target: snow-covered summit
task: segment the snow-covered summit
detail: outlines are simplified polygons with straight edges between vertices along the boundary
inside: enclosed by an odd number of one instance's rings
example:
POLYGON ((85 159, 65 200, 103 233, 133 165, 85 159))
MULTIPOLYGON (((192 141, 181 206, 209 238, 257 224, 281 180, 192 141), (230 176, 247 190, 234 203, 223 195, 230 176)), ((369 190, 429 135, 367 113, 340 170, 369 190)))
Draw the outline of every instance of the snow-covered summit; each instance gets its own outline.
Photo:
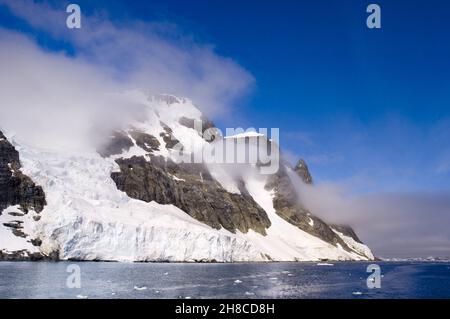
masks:
POLYGON ((149 101, 155 102, 158 103, 166 103, 167 105, 178 104, 184 104, 188 102, 188 99, 187 99, 183 97, 178 97, 174 95, 168 94, 153 94, 155 95, 151 95, 148 97, 149 101))

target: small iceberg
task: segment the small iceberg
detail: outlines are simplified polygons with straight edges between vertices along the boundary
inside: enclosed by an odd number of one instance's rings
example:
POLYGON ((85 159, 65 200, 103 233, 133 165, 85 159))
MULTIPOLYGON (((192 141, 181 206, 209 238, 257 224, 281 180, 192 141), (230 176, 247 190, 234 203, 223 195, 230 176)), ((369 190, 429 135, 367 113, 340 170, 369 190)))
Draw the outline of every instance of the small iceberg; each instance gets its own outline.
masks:
POLYGON ((234 283, 238 284, 243 282, 240 280, 236 280, 235 279, 234 283))
POLYGON ((351 294, 355 295, 362 295, 362 292, 358 291, 356 291, 351 294))
POLYGON ((148 288, 145 286, 140 287, 138 286, 134 286, 134 289, 138 291, 146 290, 148 288))
POLYGON ((251 296, 255 295, 255 293, 246 291, 245 294, 247 296, 251 296))
POLYGON ((79 294, 79 295, 76 296, 76 298, 81 299, 86 299, 89 297, 84 295, 79 294))
POLYGON ((278 278, 276 277, 273 277, 269 278, 269 280, 278 280, 278 278))
POLYGON ((334 264, 328 263, 317 263, 317 266, 334 266, 334 264))

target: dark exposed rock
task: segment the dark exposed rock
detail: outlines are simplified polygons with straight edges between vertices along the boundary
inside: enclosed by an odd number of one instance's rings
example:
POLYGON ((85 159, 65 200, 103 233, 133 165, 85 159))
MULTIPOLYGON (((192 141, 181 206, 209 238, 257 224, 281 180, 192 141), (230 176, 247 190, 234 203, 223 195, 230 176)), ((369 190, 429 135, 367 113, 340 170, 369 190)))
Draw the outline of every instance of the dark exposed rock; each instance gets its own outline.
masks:
POLYGON ((182 117, 179 119, 179 123, 184 126, 192 129, 197 130, 198 134, 208 142, 212 142, 220 136, 218 129, 216 129, 214 123, 202 115, 200 121, 186 117, 182 117))
POLYGON ((195 120, 190 118, 184 117, 184 116, 179 119, 179 123, 184 126, 191 129, 195 129, 195 120))
POLYGON ((0 261, 55 261, 59 259, 59 255, 53 253, 49 256, 46 256, 38 252, 36 253, 30 253, 25 250, 21 250, 12 252, 1 251, 0 249, 0 261))
POLYGON ((25 215, 24 213, 12 212, 8 212, 8 215, 16 217, 20 217, 25 215))
POLYGON ((150 134, 141 131, 136 129, 132 129, 127 132, 125 131, 115 131, 111 134, 110 138, 107 143, 96 151, 103 157, 108 157, 113 155, 117 155, 129 150, 134 144, 132 139, 134 139, 137 146, 150 153, 159 150, 160 144, 157 138, 150 134))
POLYGON ((106 144, 96 151, 103 157, 107 157, 123 153, 125 151, 127 151, 134 145, 132 141, 126 133, 121 131, 116 131, 111 134, 110 138, 106 144))
POLYGON ((307 184, 311 184, 314 182, 310 173, 307 165, 303 159, 300 159, 296 165, 294 169, 295 171, 298 175, 303 181, 303 182, 307 184))
MULTIPOLYGON (((0 214, 4 213, 11 216, 20 217, 24 216, 29 210, 33 210, 38 213, 41 212, 46 204, 45 195, 41 187, 36 185, 30 178, 22 173, 20 169, 21 167, 19 154, 12 144, 8 141, 4 135, 0 131, 0 214), (18 205, 23 213, 17 212, 10 212, 4 211, 7 207, 18 205)), ((10 252, 0 251, 0 260, 42 260, 44 257, 39 253, 28 253, 24 250, 10 252)), ((10 228, 11 232, 16 236, 23 238, 27 237, 23 230, 23 221, 17 220, 4 223, 2 226, 10 228)))
POLYGON ((203 132, 208 129, 212 129, 216 127, 215 126, 213 122, 206 117, 207 116, 202 115, 201 117, 203 132))
POLYGON ((173 204, 194 218, 216 229, 224 228, 234 233, 238 230, 245 233, 250 229, 265 235, 265 229, 271 225, 266 213, 253 199, 245 189, 245 185, 241 183, 241 195, 228 192, 216 181, 212 177, 207 169, 201 164, 175 163, 162 157, 150 155, 151 162, 142 157, 133 157, 129 159, 120 159, 116 161, 119 165, 121 170, 111 174, 119 190, 126 192, 128 196, 148 202, 155 201, 161 204, 173 204))
POLYGON ((136 130, 131 130, 130 133, 131 137, 135 140, 136 144, 143 149, 148 152, 158 151, 159 150, 160 142, 152 135, 136 130))
POLYGON ((274 191, 273 203, 277 214, 284 219, 302 230, 320 238, 325 241, 335 245, 339 243, 344 249, 351 250, 341 239, 326 223, 319 218, 313 215, 306 209, 301 206, 298 200, 298 196, 287 172, 285 165, 281 165, 277 173, 270 176, 266 184, 265 189, 274 191))
POLYGON ((6 227, 17 229, 22 228, 24 227, 20 224, 24 223, 21 221, 12 221, 10 222, 4 223, 2 224, 6 227))
POLYGON ((36 246, 38 247, 42 245, 42 240, 38 238, 34 239, 31 240, 32 245, 36 246))
POLYGON ((22 228, 13 228, 12 231, 13 234, 18 237, 26 238, 28 236, 23 232, 22 228))
MULTIPOLYGON (((181 145, 179 140, 174 137, 172 129, 162 122, 160 122, 160 123, 164 130, 164 132, 161 132, 160 135, 163 139, 166 145, 165 147, 168 149, 173 149, 177 144, 181 145)), ((182 145, 181 148, 182 150, 182 145)))
POLYGON ((151 95, 151 99, 156 101, 163 102, 164 102, 169 106, 172 104, 181 103, 179 104, 185 103, 186 100, 183 98, 178 97, 168 94, 156 94, 152 96, 151 95))
POLYGON ((359 239, 359 238, 355 232, 350 226, 346 225, 338 225, 334 224, 329 226, 333 227, 332 228, 341 233, 354 239, 356 242, 361 243, 363 242, 359 239))
POLYGON ((19 154, 12 144, 10 144, 6 137, 5 137, 1 131, 0 132, 0 155, 1 153, 0 161, 0 165, 5 166, 9 164, 13 165, 20 166, 19 159, 19 154))
MULTIPOLYGON (((302 179, 304 183, 308 184, 312 184, 313 180, 307 165, 303 159, 300 159, 294 169, 298 176, 302 179)), ((351 227, 347 225, 329 225, 331 228, 343 234, 352 238, 357 242, 362 243, 362 242, 351 227)))
POLYGON ((12 144, 8 141, 4 135, 0 131, 0 215, 4 209, 10 206, 19 205, 24 212, 27 212, 32 209, 39 213, 46 204, 45 195, 41 187, 36 185, 30 178, 22 173, 20 169, 21 167, 19 156, 19 154, 12 144))
POLYGON ((24 238, 28 237, 27 236, 23 231, 23 222, 21 221, 9 221, 11 222, 3 223, 3 226, 10 228, 11 228, 12 233, 16 236, 24 238))

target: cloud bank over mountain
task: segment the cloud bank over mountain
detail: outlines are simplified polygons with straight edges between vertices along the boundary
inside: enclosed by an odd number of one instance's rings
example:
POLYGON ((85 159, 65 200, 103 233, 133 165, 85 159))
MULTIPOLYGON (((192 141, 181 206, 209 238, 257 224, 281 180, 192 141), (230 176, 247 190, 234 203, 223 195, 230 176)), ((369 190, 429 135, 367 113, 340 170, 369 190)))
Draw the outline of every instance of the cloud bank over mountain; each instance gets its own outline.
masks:
POLYGON ((125 121, 131 116, 139 116, 140 106, 123 101, 116 93, 138 88, 146 90, 150 93, 169 93, 181 96, 188 96, 208 114, 222 114, 227 112, 235 101, 246 95, 253 85, 253 76, 231 59, 217 55, 211 45, 199 44, 184 34, 173 25, 135 21, 125 25, 116 25, 103 15, 82 16, 82 29, 67 29, 65 7, 30 1, 15 1, 1 0, 0 5, 26 24, 30 31, 48 38, 49 48, 18 31, 0 29, 0 60, 2 72, 0 78, 2 102, 0 112, 4 129, 32 137, 38 132, 44 134, 39 137, 41 141, 53 141, 57 136, 63 141, 68 138, 75 138, 94 126, 125 121), (44 120, 35 116, 42 113, 49 114, 44 120))
POLYGON ((372 193, 364 195, 351 195, 352 190, 344 185, 337 183, 322 183, 313 187, 299 183, 296 186, 301 200, 306 207, 328 222, 340 224, 350 220, 350 225, 354 227, 367 244, 381 257, 402 257, 450 256, 450 234, 447 229, 450 224, 449 208, 450 204, 450 193, 445 191, 439 192, 412 192, 372 193))

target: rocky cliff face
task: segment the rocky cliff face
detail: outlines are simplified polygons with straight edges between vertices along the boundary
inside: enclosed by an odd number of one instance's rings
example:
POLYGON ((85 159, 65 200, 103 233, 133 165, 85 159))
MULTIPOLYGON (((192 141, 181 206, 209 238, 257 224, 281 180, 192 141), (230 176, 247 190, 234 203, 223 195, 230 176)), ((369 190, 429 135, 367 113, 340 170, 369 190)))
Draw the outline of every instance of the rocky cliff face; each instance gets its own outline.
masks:
POLYGON ((297 174, 302 180, 305 184, 313 184, 313 180, 306 163, 303 159, 300 159, 297 163, 294 169, 294 170, 297 174))
POLYGON ((23 174, 20 170, 21 166, 19 158, 19 154, 11 143, 6 138, 1 131, 0 133, 0 213, 9 206, 19 205, 20 207, 25 213, 32 209, 38 212, 42 211, 46 203, 44 193, 41 187, 36 185, 29 177, 23 174))
POLYGON ((233 233, 238 230, 244 233, 251 229, 264 235, 266 230, 271 224, 265 212, 253 199, 248 193, 244 184, 240 183, 241 194, 230 193, 223 188, 211 175, 206 167, 201 164, 176 164, 170 160, 150 155, 150 161, 142 157, 134 157, 127 159, 120 159, 116 160, 120 167, 120 172, 114 172, 111 176, 118 188, 131 197, 148 202, 154 201, 161 204, 173 204, 197 220, 217 229, 224 228, 233 233))
MULTIPOLYGON (((46 204, 45 195, 41 187, 36 185, 29 177, 22 173, 19 154, 12 144, 5 137, 0 131, 0 212, 1 226, 4 231, 10 233, 10 237, 16 237, 16 240, 25 242, 34 246, 40 246, 40 241, 29 237, 24 228, 24 219, 29 212, 33 211, 32 221, 37 221, 41 218, 37 213, 41 212, 46 204)), ((12 251, 2 251, 0 248, 0 260, 39 260, 44 257, 38 252, 29 252, 25 249, 21 249, 12 251)), ((1 237, 2 241, 8 239, 1 237)))

